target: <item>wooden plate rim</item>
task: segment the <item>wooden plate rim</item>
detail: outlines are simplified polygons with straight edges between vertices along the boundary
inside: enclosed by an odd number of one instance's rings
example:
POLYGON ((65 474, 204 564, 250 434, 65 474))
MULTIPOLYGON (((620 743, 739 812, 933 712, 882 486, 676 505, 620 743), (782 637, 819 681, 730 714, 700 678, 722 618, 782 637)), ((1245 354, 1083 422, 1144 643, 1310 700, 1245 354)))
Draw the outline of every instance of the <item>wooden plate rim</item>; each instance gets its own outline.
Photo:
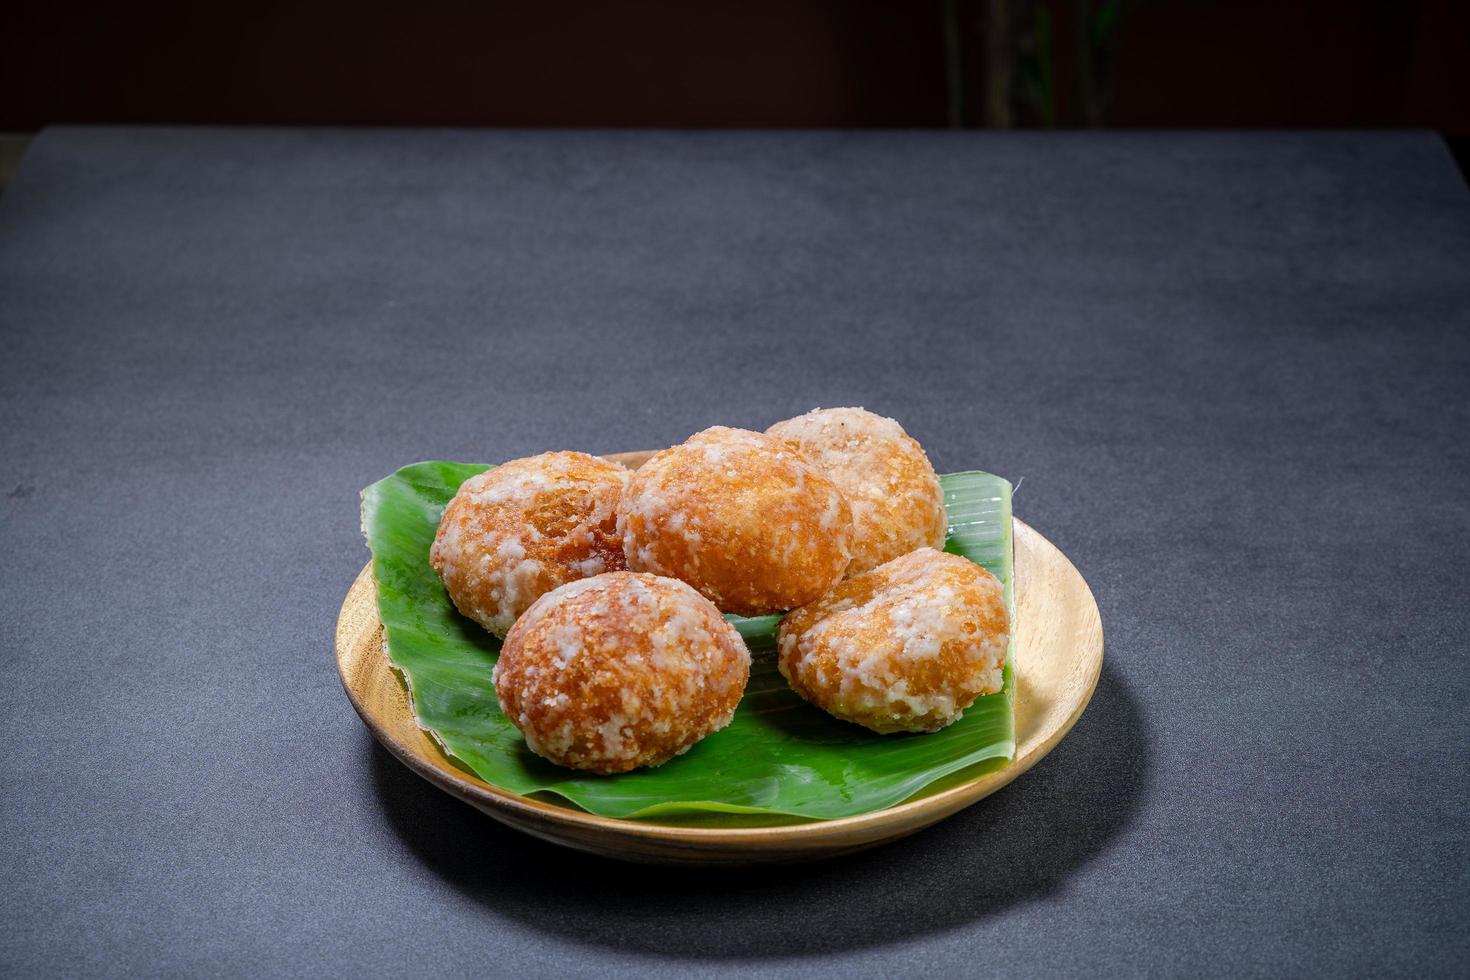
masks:
MULTIPOLYGON (((1006 768, 933 794, 916 798, 874 812, 845 817, 758 827, 697 827, 660 823, 655 820, 608 817, 518 794, 490 784, 469 773, 450 773, 431 764, 389 731, 366 707, 347 674, 346 613, 353 602, 376 601, 371 560, 356 577, 339 611, 335 648, 339 678, 355 711, 378 740, 414 772, 444 790, 482 806, 515 814, 527 819, 547 821, 623 837, 647 839, 669 843, 743 845, 813 843, 846 832, 857 833, 885 824, 914 825, 929 811, 945 816, 1002 788, 1041 760, 1071 729, 1090 702, 1100 675, 1103 657, 1103 639, 1100 618, 1096 620, 1098 641, 1083 687, 1083 693, 1063 723, 1037 745, 1006 768)), ((1096 605, 1089 586, 1062 551, 1024 522, 1013 518, 1016 527, 1030 534, 1055 553, 1077 579, 1095 611, 1096 605)), ((445 759, 450 766, 459 766, 446 753, 445 759)))

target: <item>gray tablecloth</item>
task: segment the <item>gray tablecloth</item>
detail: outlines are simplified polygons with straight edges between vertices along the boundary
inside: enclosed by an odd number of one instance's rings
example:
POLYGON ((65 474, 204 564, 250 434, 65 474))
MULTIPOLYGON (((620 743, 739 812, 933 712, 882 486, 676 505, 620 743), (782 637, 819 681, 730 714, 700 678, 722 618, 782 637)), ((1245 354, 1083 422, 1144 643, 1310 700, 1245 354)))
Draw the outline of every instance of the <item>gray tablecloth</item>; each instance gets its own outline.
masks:
POLYGON ((0 973, 685 976, 725 971, 777 975, 1409 974, 1462 972, 1470 952, 1470 636, 1470 198, 1441 142, 1429 134, 480 133, 58 129, 39 136, 0 202, 0 849, 0 973), (1096 592, 1109 642, 1098 693, 1073 733, 1036 769, 998 795, 911 841, 824 865, 745 873, 654 871, 582 857, 516 835, 420 781, 375 745, 342 694, 332 662, 333 619, 366 554, 358 529, 357 490, 400 464, 429 457, 491 461, 558 447, 608 451, 664 446, 715 422, 756 428, 813 407, 853 403, 899 418, 943 469, 984 467, 1017 481, 1016 511, 1070 555, 1096 592))

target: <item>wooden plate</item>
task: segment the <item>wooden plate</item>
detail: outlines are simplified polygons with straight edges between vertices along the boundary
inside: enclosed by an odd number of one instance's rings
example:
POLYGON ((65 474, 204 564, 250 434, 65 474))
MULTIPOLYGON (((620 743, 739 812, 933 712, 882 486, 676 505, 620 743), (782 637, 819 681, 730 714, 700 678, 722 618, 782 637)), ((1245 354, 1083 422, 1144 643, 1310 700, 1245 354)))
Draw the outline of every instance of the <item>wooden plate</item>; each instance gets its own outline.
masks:
MULTIPOLYGON (((340 678, 355 709, 380 742, 418 775, 507 825, 552 842, 614 858, 646 862, 715 865, 791 862, 835 856, 891 841, 919 831, 998 790, 1033 766, 1070 730, 1090 699, 1102 668, 1103 638, 1098 611, 1087 584, 1065 556, 1036 531, 1017 519, 1014 526, 1016 624, 1015 640, 1017 755, 1010 767, 967 780, 962 774, 934 784, 906 802, 875 813, 817 822, 753 827, 683 826, 646 820, 626 820, 592 815, 550 796, 522 796, 491 785, 451 760, 415 722, 404 683, 386 659, 370 563, 356 578, 342 605, 336 632, 336 654, 340 678)), ((638 452, 606 457, 632 467, 639 465, 652 453, 638 452)))

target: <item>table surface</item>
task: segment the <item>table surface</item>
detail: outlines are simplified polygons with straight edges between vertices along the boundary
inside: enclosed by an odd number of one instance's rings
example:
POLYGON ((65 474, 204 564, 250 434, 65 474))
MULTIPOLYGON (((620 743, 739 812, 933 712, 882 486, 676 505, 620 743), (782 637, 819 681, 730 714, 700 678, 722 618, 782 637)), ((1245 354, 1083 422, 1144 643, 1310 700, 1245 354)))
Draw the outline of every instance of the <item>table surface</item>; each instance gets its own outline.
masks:
POLYGON ((1426 133, 1203 134, 649 133, 75 129, 41 134, 0 200, 0 650, 6 680, 0 699, 0 974, 180 974, 943 975, 1428 974, 1461 971, 1470 953, 1470 612, 1470 197, 1440 140, 1426 133), (1096 592, 1108 640, 1097 696, 1071 735, 1036 769, 996 796, 913 840, 823 865, 745 873, 649 870, 579 856, 518 836, 420 781, 376 746, 341 692, 331 656, 334 616, 366 554, 356 516, 358 489, 400 465, 424 457, 492 461, 558 448, 609 451, 664 446, 715 423, 759 428, 815 406, 852 404, 898 417, 943 470, 984 467, 1017 481, 1016 511, 1070 555, 1096 592))

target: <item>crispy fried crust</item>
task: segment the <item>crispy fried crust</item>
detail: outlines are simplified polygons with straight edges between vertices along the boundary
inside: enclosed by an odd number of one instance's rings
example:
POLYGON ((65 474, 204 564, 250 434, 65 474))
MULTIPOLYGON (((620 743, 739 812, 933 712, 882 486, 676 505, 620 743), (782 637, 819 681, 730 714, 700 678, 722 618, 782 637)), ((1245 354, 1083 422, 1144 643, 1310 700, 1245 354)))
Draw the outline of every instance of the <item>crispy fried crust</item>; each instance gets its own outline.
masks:
POLYGON ((846 574, 855 575, 922 547, 943 548, 946 534, 946 518, 940 482, 922 447, 895 421, 858 408, 820 409, 773 425, 766 431, 819 463, 849 502, 853 520, 852 560, 846 574))
POLYGON ((816 599, 842 578, 850 558, 851 516, 848 504, 830 478, 809 459, 773 437, 745 430, 714 426, 649 459, 635 473, 619 508, 618 523, 629 568, 670 576, 689 583, 723 610, 748 615, 783 611, 816 599))
POLYGON ((429 558, 459 612, 502 637, 514 622, 541 595, 571 581, 626 567, 616 526, 616 508, 630 475, 625 468, 581 452, 553 452, 507 462, 467 480, 445 509, 429 558))
POLYGON ((999 692, 1009 637, 1009 622, 1001 583, 986 570, 964 558, 924 548, 845 581, 819 600, 788 614, 778 632, 778 666, 797 694, 837 717, 881 733, 937 731, 958 719, 979 695, 999 692))
POLYGON ((713 604, 684 583, 648 574, 616 572, 574 582, 541 597, 514 626, 506 638, 493 677, 503 712, 523 733, 531 750, 557 764, 604 775, 660 765, 729 723, 748 681, 750 656, 742 640, 713 604))

